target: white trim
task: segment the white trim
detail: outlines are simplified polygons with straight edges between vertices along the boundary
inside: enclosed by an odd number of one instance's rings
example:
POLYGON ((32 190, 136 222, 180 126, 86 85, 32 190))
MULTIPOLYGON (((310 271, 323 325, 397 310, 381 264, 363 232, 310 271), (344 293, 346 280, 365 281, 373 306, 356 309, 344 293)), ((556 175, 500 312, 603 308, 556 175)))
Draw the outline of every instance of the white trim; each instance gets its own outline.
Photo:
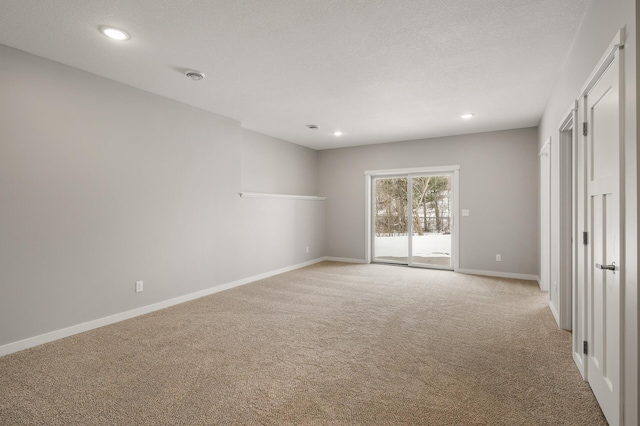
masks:
POLYGON ((199 291, 120 313, 101 318, 25 339, 0 346, 0 356, 6 355, 43 344, 115 323, 189 301, 193 300, 253 282, 298 269, 318 263, 330 259, 326 258, 318 258, 313 260, 245 278, 199 291))
POLYGON ((560 315, 552 302, 552 300, 549 300, 548 305, 550 309, 557 324, 560 324, 561 320, 560 319, 560 315))
POLYGON ((459 167, 453 171, 453 202, 454 210, 452 214, 453 216, 453 224, 452 228, 453 234, 453 248, 452 246, 453 262, 452 267, 455 273, 459 268, 459 263, 460 253, 459 249, 460 245, 460 219, 462 215, 458 213, 461 211, 460 201, 459 180, 460 182, 459 176, 460 170, 459 167))
POLYGON ((551 165, 551 150, 552 138, 549 137, 539 153, 540 159, 539 163, 540 171, 539 175, 540 181, 540 215, 539 219, 540 229, 540 238, 539 242, 540 252, 540 277, 539 286, 542 291, 549 291, 551 278, 551 194, 551 165))
MULTIPOLYGON (((408 174, 406 180, 407 178, 407 208, 406 206, 407 214, 406 220, 407 226, 407 245, 408 249, 407 254, 407 260, 408 266, 413 267, 418 266, 413 261, 414 226, 413 219, 413 184, 414 174, 408 174)), ((419 267, 426 267, 426 265, 419 265, 419 267)), ((425 216, 425 222, 427 219, 425 216)))
POLYGON ((614 61, 616 53, 624 46, 625 31, 624 27, 619 29, 617 33, 603 55, 592 73, 586 81, 588 82, 583 87, 580 93, 579 98, 587 95, 596 84, 600 78, 611 64, 614 61))
POLYGON ((372 176, 368 173, 365 177, 365 247, 365 263, 372 263, 372 247, 373 235, 374 231, 372 225, 372 212, 373 208, 372 185, 372 176))
POLYGON ((368 263, 366 260, 362 259, 349 258, 333 257, 328 256, 323 258, 324 261, 340 262, 345 263, 364 264, 368 263))
POLYGON ((485 276, 516 279, 534 281, 538 282, 539 278, 535 275, 524 274, 504 272, 492 271, 477 270, 465 269, 458 269, 456 272, 464 274, 485 276))
POLYGON ((583 352, 583 343, 586 339, 587 322, 586 311, 586 280, 585 276, 587 246, 582 244, 583 232, 586 228, 586 174, 585 141, 580 128, 585 120, 584 101, 584 97, 575 101, 578 106, 576 113, 576 125, 574 131, 572 159, 572 200, 573 241, 574 239, 572 258, 573 267, 572 274, 572 356, 583 380, 587 380, 586 371, 586 356, 583 352))
POLYGON ((538 155, 541 156, 548 156, 549 154, 550 147, 551 143, 551 138, 550 136, 540 150, 538 155))
POLYGON ((303 200, 320 201, 324 201, 327 199, 326 197, 299 195, 282 194, 272 193, 245 192, 244 192, 240 192, 239 195, 242 198, 255 198, 278 199, 286 199, 303 200))
POLYGON ((451 172, 455 170, 460 170, 460 165, 451 165, 449 166, 439 166, 431 167, 411 168, 395 169, 375 170, 364 171, 364 175, 386 176, 402 174, 411 174, 430 173, 451 172))
POLYGON ((574 194, 575 176, 573 176, 574 164, 577 160, 574 156, 574 151, 578 138, 578 132, 582 129, 578 125, 578 102, 574 101, 565 118, 560 124, 558 132, 558 160, 553 171, 558 173, 556 202, 558 202, 558 212, 552 212, 551 223, 554 219, 558 220, 558 235, 552 235, 552 242, 558 249, 557 306, 553 305, 556 315, 556 320, 560 328, 569 331, 573 329, 573 288, 574 248, 577 244, 578 239, 575 230, 576 223, 574 213, 574 194))
POLYGON ((577 132, 577 123, 578 100, 574 100, 573 105, 569 108, 565 114, 563 119, 558 126, 560 132, 574 129, 575 128, 577 132))

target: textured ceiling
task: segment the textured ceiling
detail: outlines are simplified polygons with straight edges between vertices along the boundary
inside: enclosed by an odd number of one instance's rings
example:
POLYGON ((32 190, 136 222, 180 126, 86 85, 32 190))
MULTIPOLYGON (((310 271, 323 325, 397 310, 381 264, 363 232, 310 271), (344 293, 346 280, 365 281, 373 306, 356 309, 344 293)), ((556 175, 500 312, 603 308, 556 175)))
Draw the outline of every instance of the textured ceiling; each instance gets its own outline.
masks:
POLYGON ((146 0, 0 0, 0 43, 238 120, 246 128, 312 148, 321 149, 533 126, 537 125, 588 5, 586 0, 146 0), (127 30, 131 35, 129 42, 112 42, 97 30, 103 24, 127 30), (186 68, 204 71, 206 79, 196 83, 181 74, 186 68), (476 114, 473 120, 463 121, 460 114, 470 111, 476 114), (330 134, 337 128, 345 133, 339 139, 330 134), (319 130, 307 130, 306 124, 319 124, 319 130))

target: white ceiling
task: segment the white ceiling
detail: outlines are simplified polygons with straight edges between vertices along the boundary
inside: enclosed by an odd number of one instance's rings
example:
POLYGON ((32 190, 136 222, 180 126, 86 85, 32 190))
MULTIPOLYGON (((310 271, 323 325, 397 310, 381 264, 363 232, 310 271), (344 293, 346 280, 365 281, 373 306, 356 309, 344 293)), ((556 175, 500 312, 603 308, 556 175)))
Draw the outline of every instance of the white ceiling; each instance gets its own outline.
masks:
POLYGON ((124 0, 0 0, 0 43, 238 120, 246 128, 312 148, 321 149, 533 126, 537 126, 590 0, 124 0), (112 42, 97 30, 103 24, 127 30, 131 35, 129 42, 112 42), (183 75, 184 69, 198 69, 208 76, 201 82, 191 81, 183 75), (466 121, 458 117, 465 112, 475 112, 474 119, 466 121), (337 128, 345 133, 340 139, 330 134, 337 128), (319 124, 319 130, 308 130, 306 124, 319 124))

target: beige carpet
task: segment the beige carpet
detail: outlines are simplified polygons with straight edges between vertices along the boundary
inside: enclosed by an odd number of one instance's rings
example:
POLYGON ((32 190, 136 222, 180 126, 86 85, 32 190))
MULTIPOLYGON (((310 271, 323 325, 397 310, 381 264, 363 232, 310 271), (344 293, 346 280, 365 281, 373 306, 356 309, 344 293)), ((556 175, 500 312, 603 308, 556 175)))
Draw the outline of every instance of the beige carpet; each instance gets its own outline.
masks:
POLYGON ((558 330, 542 294, 533 282, 462 275, 450 272, 381 265, 354 265, 326 262, 0 358, 0 425, 15 425, 461 425, 593 425, 606 424, 588 385, 582 381, 570 355, 570 333, 558 330))

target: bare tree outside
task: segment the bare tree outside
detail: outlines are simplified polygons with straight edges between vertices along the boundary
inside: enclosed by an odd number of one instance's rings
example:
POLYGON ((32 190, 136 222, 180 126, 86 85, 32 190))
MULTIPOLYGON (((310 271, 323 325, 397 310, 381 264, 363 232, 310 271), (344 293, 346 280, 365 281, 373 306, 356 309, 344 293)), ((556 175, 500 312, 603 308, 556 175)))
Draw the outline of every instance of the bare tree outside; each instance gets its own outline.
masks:
POLYGON ((377 180, 376 191, 376 210, 375 214, 376 232, 376 236, 385 236, 389 237, 396 236, 407 235, 406 211, 407 205, 407 178, 390 178, 377 180))
MULTIPOLYGON (((419 235, 432 232, 441 233, 450 233, 450 179, 446 176, 426 176, 413 178, 412 207, 413 230, 419 235)), ((376 190, 376 209, 375 214, 376 236, 394 236, 407 234, 407 178, 402 178, 377 179, 376 190)))

